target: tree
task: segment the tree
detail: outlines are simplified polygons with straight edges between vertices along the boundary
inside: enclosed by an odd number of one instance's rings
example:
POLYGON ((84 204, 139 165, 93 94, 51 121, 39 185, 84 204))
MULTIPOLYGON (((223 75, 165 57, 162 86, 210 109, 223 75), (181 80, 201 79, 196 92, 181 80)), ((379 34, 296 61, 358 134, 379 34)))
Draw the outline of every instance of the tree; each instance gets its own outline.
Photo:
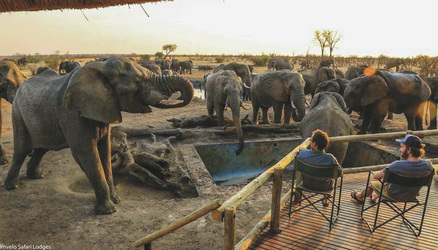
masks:
POLYGON ((168 55, 172 52, 173 52, 177 49, 177 45, 175 44, 165 44, 167 45, 163 45, 162 50, 166 52, 165 53, 164 59, 166 59, 168 55))
POLYGON ((321 58, 325 57, 324 56, 324 52, 325 48, 329 48, 330 53, 329 55, 331 59, 332 57, 333 51, 336 46, 336 45, 340 40, 342 37, 337 31, 329 30, 325 30, 321 31, 317 30, 314 34, 314 41, 320 46, 321 50, 321 58))
POLYGON ((322 31, 316 30, 314 34, 314 41, 320 46, 321 52, 321 58, 325 57, 324 56, 324 51, 327 46, 327 41, 325 35, 324 37, 324 32, 326 31, 322 31))

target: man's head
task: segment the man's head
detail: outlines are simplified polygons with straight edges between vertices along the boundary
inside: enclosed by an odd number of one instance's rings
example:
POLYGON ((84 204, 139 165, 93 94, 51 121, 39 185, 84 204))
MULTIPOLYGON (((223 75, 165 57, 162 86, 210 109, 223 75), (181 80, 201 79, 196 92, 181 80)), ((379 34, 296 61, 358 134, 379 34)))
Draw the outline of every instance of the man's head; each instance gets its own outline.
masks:
POLYGON ((400 151, 402 155, 400 156, 404 159, 407 159, 410 153, 413 157, 417 158, 422 156, 425 154, 424 145, 419 137, 414 135, 406 135, 404 139, 400 140, 396 140, 396 142, 400 143, 400 151))
POLYGON ((311 138, 311 143, 314 143, 318 150, 322 151, 322 150, 326 149, 329 144, 329 138, 326 132, 318 129, 314 131, 313 132, 311 138))

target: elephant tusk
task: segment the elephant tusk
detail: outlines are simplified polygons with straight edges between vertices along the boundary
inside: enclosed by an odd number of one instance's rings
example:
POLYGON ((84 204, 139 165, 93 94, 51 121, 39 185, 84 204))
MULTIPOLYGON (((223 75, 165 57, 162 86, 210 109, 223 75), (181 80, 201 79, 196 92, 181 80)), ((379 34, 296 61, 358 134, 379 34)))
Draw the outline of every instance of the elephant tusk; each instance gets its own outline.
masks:
POLYGON ((243 83, 243 86, 248 89, 252 88, 251 87, 247 85, 245 84, 247 83, 243 83))

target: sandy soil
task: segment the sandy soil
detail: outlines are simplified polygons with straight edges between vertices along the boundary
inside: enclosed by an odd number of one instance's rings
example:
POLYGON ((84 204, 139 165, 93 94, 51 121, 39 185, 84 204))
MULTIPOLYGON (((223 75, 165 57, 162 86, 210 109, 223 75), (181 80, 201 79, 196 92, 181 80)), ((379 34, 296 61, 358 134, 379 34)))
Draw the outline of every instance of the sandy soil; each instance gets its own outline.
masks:
MULTIPOLYGON (((122 201, 117 205, 118 211, 110 215, 96 215, 92 212, 95 201, 94 193, 84 174, 71 156, 69 149, 47 152, 41 163, 46 178, 38 180, 32 180, 25 177, 25 165, 20 174, 21 180, 19 190, 6 191, 2 184, 10 164, 0 166, 0 248, 8 246, 24 249, 134 249, 133 242, 176 221, 215 199, 220 197, 224 202, 244 186, 230 186, 224 187, 208 184, 198 187, 199 197, 182 199, 175 197, 172 193, 132 183, 129 179, 121 177, 117 178, 117 188, 122 201)), ((209 214, 192 223, 153 242, 153 249, 223 249, 223 224, 213 220, 209 214)), ((150 114, 135 114, 123 113, 123 121, 119 126, 138 128, 144 127, 171 128, 171 123, 166 119, 198 116, 206 113, 205 100, 197 99, 185 108, 161 110, 156 109, 150 114)), ((268 183, 240 206, 237 210, 237 242, 245 236, 270 208, 271 184, 268 183)), ((8 154, 8 159, 11 160, 13 151, 12 127, 10 117, 11 105, 3 101, 3 126, 2 143, 8 154)), ((402 115, 396 115, 394 121, 385 121, 384 125, 391 131, 405 131, 406 123, 402 115)), ((203 138, 204 141, 214 140, 233 141, 233 138, 203 138)), ((250 102, 245 102, 246 106, 251 107, 250 102)), ((251 113, 251 109, 241 114, 251 113)), ((287 191, 286 184, 283 192, 287 191)))

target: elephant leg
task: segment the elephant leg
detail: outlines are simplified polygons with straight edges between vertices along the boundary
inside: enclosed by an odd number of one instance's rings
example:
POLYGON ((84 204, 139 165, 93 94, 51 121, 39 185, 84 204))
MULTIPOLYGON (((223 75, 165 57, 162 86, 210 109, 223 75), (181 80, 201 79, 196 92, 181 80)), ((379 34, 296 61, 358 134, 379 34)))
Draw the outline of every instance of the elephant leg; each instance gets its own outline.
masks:
POLYGON ((214 104, 210 102, 207 102, 207 108, 208 114, 209 116, 213 116, 214 112, 214 104))
POLYGON ((104 170, 106 181, 108 185, 110 193, 110 197, 112 201, 116 204, 120 202, 120 198, 118 194, 115 189, 114 185, 112 169, 111 162, 111 149, 110 134, 107 135, 107 136, 101 139, 98 143, 98 149, 99 155, 103 170, 104 170))
POLYGON ((373 114, 373 109, 372 104, 371 104, 364 108, 363 112, 362 110, 363 115, 363 119, 360 130, 358 133, 359 134, 366 134, 366 133, 371 122, 371 121, 373 114))
POLYGON ((415 107, 409 107, 405 110, 404 114, 406 118, 408 125, 408 130, 412 130, 413 131, 417 130, 416 127, 416 115, 417 117, 416 111, 417 113, 416 107, 418 106, 413 106, 415 107))
POLYGON ((274 123, 277 124, 281 123, 281 121, 283 110, 284 103, 279 102, 275 102, 273 106, 274 112, 274 123))
POLYGON ((371 128, 370 126, 371 133, 378 133, 380 132, 380 128, 382 124, 382 123, 385 118, 387 114, 386 113, 382 114, 380 114, 376 112, 374 112, 371 122, 371 128))
POLYGON ((259 106, 258 106, 253 103, 253 110, 252 123, 254 124, 258 124, 258 114, 259 106))
POLYGON ((270 124, 270 122, 268 116, 268 112, 269 108, 264 107, 260 108, 262 109, 262 123, 265 124, 270 124))
POLYGON ((116 208, 110 197, 110 192, 109 187, 106 180, 104 170, 100 158, 99 153, 93 140, 89 138, 84 138, 85 136, 78 136, 83 138, 69 138, 68 142, 74 141, 71 143, 69 143, 71 150, 72 154, 74 158, 86 175, 95 192, 97 203, 94 209, 97 214, 108 214, 116 212, 116 208), (74 142, 81 142, 79 143, 74 143, 74 142))
POLYGON ((216 105, 215 108, 216 113, 218 122, 218 126, 224 126, 224 113, 225 105, 216 105))
POLYGON ((39 149, 34 149, 31 158, 27 164, 27 177, 33 179, 40 179, 44 177, 44 176, 40 169, 40 163, 44 154, 48 152, 50 150, 46 149, 38 148, 39 149))
POLYGON ((284 124, 289 124, 290 122, 292 111, 292 107, 290 103, 289 102, 284 105, 284 124))
POLYGON ((429 129, 437 129, 437 102, 433 100, 432 99, 429 103, 429 108, 430 124, 428 128, 429 129))

